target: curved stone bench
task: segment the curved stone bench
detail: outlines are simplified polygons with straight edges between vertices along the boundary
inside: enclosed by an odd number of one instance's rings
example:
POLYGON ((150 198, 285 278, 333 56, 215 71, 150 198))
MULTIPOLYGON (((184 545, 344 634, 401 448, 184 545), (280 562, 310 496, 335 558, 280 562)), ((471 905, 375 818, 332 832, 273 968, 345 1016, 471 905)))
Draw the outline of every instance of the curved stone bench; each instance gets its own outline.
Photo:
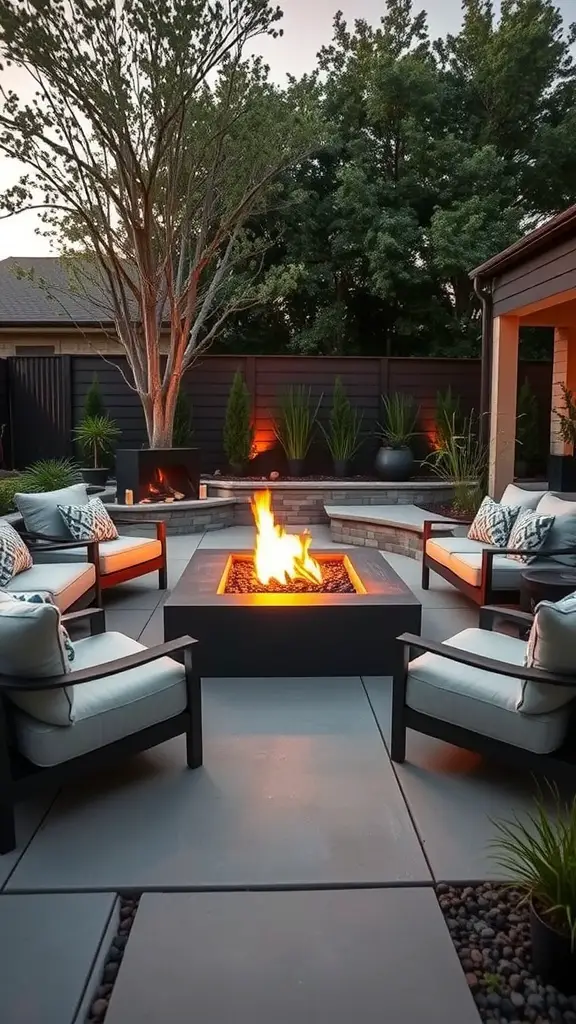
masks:
MULTIPOLYGON (((330 520, 331 539, 335 542, 356 546, 367 546, 401 554, 417 559, 421 558, 423 523, 426 520, 451 523, 444 516, 431 513, 414 504, 372 506, 360 505, 324 505, 325 511, 330 520)), ((455 527, 450 523, 444 531, 440 528, 435 530, 435 536, 450 536, 454 533, 455 527)))

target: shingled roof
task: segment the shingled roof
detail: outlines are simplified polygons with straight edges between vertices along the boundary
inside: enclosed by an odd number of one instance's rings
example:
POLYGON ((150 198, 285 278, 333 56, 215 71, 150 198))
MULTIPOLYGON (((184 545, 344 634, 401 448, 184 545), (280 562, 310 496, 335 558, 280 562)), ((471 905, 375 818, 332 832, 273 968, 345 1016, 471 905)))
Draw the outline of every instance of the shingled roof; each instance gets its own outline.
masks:
POLYGON ((70 290, 68 270, 59 257, 27 257, 17 258, 11 257, 0 261, 0 327, 21 326, 72 326, 76 323, 85 326, 109 325, 111 320, 94 289, 94 299, 75 294, 70 290), (25 278, 19 278, 16 273, 17 267, 26 272, 33 271, 36 278, 44 278, 54 295, 54 299, 39 285, 25 278))

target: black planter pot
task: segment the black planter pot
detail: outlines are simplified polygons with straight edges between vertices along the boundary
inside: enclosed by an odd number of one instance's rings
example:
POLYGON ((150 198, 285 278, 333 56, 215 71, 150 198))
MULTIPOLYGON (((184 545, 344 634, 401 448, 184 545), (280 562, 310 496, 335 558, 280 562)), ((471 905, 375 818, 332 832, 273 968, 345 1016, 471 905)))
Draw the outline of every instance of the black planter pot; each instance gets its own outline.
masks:
POLYGON ((302 476, 303 472, 304 463, 304 459, 288 459, 288 467, 289 475, 293 477, 302 476))
POLYGON ((245 475, 245 464, 241 463, 240 464, 236 464, 230 463, 230 469, 233 475, 241 477, 245 475))
POLYGON ((80 473, 81 471, 82 480, 87 484, 104 488, 106 485, 110 471, 108 467, 103 468, 81 468, 80 473))
POLYGON ((412 453, 408 447, 404 447, 395 449, 390 447, 382 446, 377 453, 375 463, 375 467, 376 475, 382 480, 398 482, 409 480, 412 475, 414 467, 414 461, 412 453))
POLYGON ((342 478, 347 475, 348 465, 348 459, 333 459, 333 463, 334 475, 338 478, 342 478))
POLYGON ((576 995, 576 949, 572 948, 569 936, 558 932, 553 928, 541 917, 532 904, 530 904, 530 923, 532 946, 532 957, 535 973, 541 976, 544 983, 553 985, 566 995, 576 995))

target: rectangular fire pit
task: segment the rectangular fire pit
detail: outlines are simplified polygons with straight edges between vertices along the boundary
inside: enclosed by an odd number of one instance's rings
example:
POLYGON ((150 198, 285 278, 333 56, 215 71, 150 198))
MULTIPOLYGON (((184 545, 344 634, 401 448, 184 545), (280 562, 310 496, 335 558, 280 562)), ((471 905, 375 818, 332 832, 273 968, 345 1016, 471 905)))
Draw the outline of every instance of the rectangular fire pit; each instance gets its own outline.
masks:
POLYGON ((198 667, 203 677, 226 677, 392 675, 402 655, 393 641, 402 631, 420 632, 422 605, 377 550, 367 548, 342 551, 313 551, 313 555, 323 568, 324 589, 303 583, 301 591, 288 593, 278 585, 273 592, 255 581, 252 554, 197 549, 164 607, 164 625, 166 641, 187 633, 198 640, 198 667), (250 592, 228 592, 240 579, 240 586, 254 586, 250 592))

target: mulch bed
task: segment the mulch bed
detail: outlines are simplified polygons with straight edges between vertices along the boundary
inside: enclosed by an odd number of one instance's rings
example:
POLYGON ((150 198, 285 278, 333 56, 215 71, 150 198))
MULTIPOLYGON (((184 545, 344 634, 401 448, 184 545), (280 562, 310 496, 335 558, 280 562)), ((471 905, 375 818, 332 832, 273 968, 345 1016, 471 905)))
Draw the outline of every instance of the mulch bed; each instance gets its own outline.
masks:
POLYGON ((460 520, 466 522, 467 522, 474 517, 459 510, 448 503, 419 503, 418 507, 426 511, 449 518, 460 520))
POLYGON ((96 990, 85 1024, 102 1024, 106 1015, 114 986, 138 907, 140 896, 134 896, 126 897, 120 896, 120 913, 118 930, 111 943, 102 972, 100 984, 96 990))
POLYGON ((502 885, 486 883, 481 885, 455 888, 446 884, 437 885, 437 895, 453 942, 482 1021, 498 1021, 503 1024, 576 1024, 576 995, 567 996, 550 985, 544 986, 533 971, 528 907, 520 904, 520 895, 516 889, 502 885))

